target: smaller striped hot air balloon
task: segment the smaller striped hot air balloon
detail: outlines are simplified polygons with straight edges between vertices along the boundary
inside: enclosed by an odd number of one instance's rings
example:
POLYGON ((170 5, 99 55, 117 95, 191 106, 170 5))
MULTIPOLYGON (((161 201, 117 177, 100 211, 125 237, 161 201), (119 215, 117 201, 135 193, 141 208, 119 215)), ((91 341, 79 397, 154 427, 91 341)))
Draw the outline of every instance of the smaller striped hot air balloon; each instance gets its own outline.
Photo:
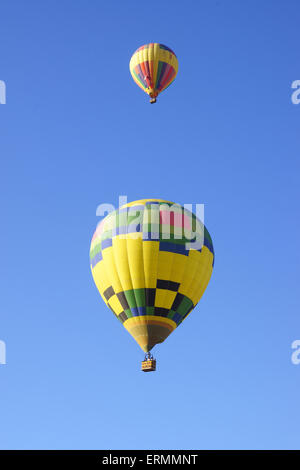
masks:
POLYGON ((178 61, 174 52, 165 45, 157 43, 149 43, 138 48, 131 58, 130 63, 130 71, 133 78, 137 85, 146 93, 150 96, 150 103, 155 103, 157 96, 173 82, 178 72, 178 61))

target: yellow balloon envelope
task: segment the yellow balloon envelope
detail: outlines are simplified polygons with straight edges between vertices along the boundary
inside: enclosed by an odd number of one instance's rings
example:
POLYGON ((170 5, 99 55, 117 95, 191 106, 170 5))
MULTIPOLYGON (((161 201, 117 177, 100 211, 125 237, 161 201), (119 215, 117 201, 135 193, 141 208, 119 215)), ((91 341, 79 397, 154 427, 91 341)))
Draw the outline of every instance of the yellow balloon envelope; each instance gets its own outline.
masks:
POLYGON ((193 213, 174 203, 159 199, 144 199, 127 204, 106 216, 98 226, 92 239, 90 253, 91 270, 96 285, 105 303, 145 352, 150 351, 156 344, 161 343, 174 331, 195 307, 204 293, 212 273, 214 260, 214 252, 211 238, 205 227, 193 213))

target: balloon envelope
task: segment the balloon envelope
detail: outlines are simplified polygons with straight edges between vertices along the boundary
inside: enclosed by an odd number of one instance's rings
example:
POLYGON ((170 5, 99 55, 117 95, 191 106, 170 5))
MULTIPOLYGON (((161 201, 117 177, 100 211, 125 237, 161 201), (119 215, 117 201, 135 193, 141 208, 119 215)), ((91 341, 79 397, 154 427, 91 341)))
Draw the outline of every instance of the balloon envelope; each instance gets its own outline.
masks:
POLYGON ((152 43, 142 46, 134 53, 130 61, 130 71, 133 78, 137 85, 152 98, 156 98, 158 94, 167 88, 174 80, 178 71, 178 61, 174 52, 166 46, 158 43, 152 43))
POLYGON ((145 199, 129 203, 105 217, 97 227, 91 242, 90 259, 92 274, 96 285, 104 301, 145 352, 150 351, 156 344, 164 341, 181 323, 193 309, 203 295, 212 273, 214 258, 214 252, 211 237, 204 226, 194 214, 171 202, 159 199, 145 199))

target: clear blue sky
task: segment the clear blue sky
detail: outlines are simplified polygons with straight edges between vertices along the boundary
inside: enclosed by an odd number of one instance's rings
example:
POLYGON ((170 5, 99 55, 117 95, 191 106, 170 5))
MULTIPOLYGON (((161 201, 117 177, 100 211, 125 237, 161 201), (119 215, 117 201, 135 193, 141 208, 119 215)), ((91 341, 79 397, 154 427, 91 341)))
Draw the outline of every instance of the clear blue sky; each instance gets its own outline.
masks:
POLYGON ((295 1, 138 1, 5 1, 0 6, 1 79, 7 83, 7 105, 0 105, 1 194, 1 288, 0 337, 7 345, 7 365, 0 365, 0 447, 12 449, 141 448, 169 449, 300 448, 299 407, 300 366, 291 364, 291 342, 300 338, 299 299, 299 180, 300 106, 291 104, 291 82, 300 78, 299 55, 299 2, 295 1), (105 306, 93 282, 89 266, 89 243, 97 223, 96 206, 104 201, 116 205, 121 194, 126 194, 129 201, 145 197, 164 198, 181 203, 205 203, 205 221, 213 239, 216 256, 214 273, 204 297, 186 321, 163 344, 153 349, 158 360, 158 372, 146 375, 138 370, 144 354, 105 306), (127 64, 136 48, 149 42, 160 42, 172 48, 179 58, 179 73, 173 85, 151 107, 146 96, 132 81, 127 64))

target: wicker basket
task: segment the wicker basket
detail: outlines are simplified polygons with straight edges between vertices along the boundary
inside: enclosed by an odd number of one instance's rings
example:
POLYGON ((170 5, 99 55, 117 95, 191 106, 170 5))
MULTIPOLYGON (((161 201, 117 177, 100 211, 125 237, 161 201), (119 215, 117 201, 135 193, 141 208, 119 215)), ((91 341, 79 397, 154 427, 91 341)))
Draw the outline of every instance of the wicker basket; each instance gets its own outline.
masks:
POLYGON ((142 365, 141 370, 145 372, 155 371, 156 369, 156 360, 154 359, 149 359, 151 360, 146 360, 142 361, 142 365))

